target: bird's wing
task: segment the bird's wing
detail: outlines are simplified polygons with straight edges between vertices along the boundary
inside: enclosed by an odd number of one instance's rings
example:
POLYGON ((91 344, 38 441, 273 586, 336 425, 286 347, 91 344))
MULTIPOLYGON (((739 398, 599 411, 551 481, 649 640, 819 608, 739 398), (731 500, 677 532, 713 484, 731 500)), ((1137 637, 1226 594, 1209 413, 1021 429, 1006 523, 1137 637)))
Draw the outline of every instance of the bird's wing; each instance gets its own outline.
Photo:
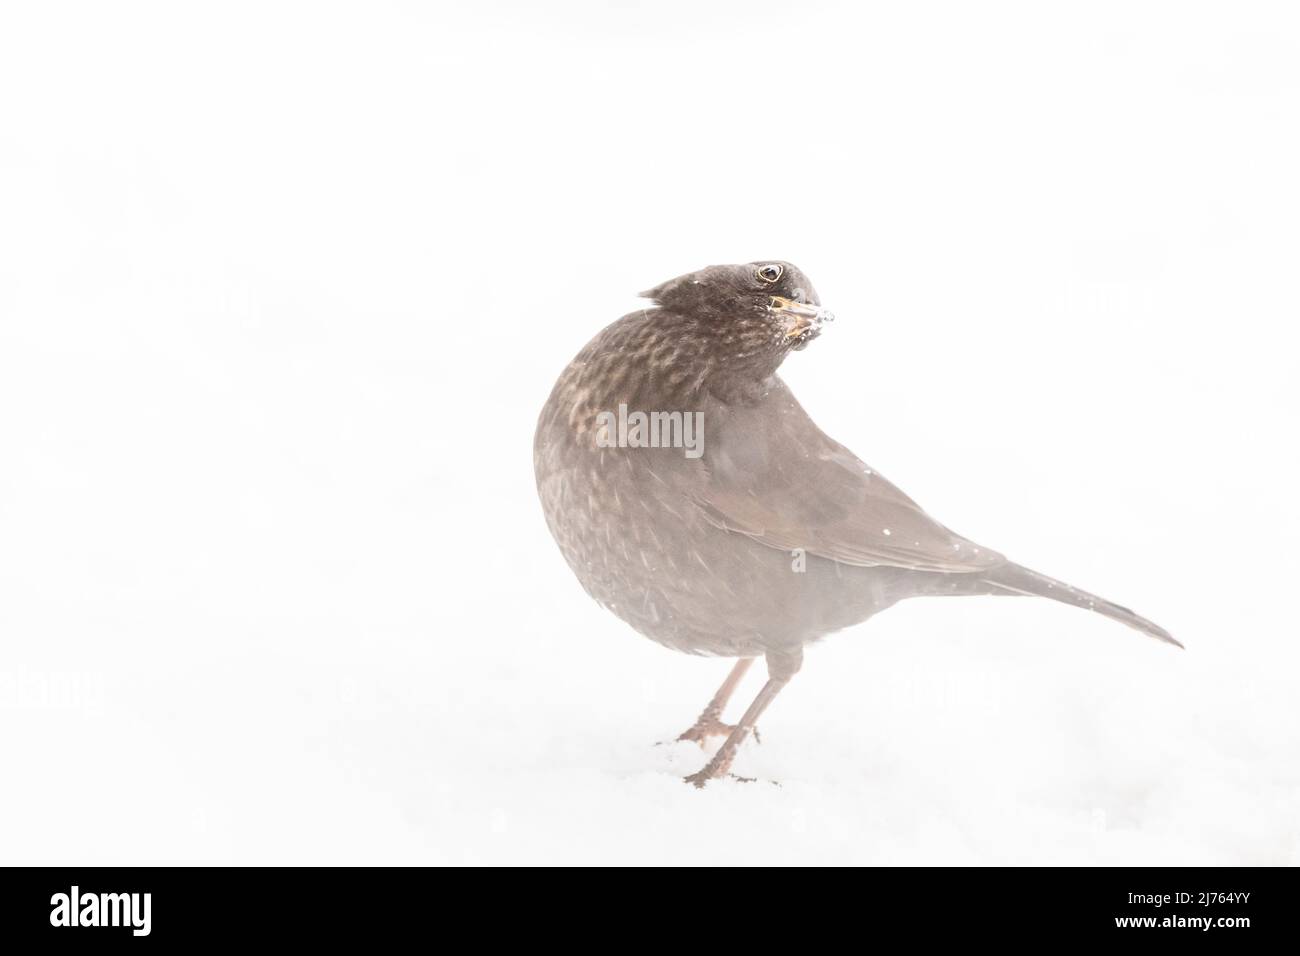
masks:
POLYGON ((938 572, 977 572, 1005 563, 1002 556, 955 534, 925 514, 914 501, 838 443, 821 432, 782 384, 762 405, 752 408, 718 407, 705 418, 703 481, 691 480, 687 494, 709 522, 779 550, 799 550, 852 565, 893 567, 938 572), (709 417, 717 426, 709 432, 709 417))

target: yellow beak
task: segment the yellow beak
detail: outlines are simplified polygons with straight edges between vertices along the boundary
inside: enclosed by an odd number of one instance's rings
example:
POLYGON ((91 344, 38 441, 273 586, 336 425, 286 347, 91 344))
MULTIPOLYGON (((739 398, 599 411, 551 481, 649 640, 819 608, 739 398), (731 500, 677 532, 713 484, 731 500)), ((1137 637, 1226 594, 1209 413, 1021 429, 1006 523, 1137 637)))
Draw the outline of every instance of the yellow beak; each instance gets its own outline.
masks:
POLYGON ((785 335, 787 339, 800 336, 812 329, 819 329, 823 323, 834 321, 834 314, 828 310, 818 306, 802 303, 784 297, 772 296, 767 309, 790 319, 785 335))

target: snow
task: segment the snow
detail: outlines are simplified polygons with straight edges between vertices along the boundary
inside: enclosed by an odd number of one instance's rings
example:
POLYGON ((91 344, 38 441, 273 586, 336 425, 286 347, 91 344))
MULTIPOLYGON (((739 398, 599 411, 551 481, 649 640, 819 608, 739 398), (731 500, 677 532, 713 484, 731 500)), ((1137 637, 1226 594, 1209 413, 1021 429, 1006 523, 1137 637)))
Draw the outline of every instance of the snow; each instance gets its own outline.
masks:
POLYGON ((871 8, 849 4, 561 5, 228 6, 211 15, 166 5, 5 8, 0 20, 0 737, 9 782, 0 796, 0 862, 8 864, 509 863, 1300 864, 1300 728, 1295 583, 1300 576, 1295 342, 1300 66, 1286 45, 1285 8, 1213 11, 1142 5, 871 8), (1184 653, 1073 607, 1019 598, 910 602, 812 648, 734 768, 757 782, 684 786, 706 754, 672 740, 705 705, 730 663, 675 654, 642 639, 585 597, 547 534, 531 481, 534 418, 561 367, 603 323, 643 305, 633 293, 704 264, 766 257, 797 262, 840 319, 784 370, 816 421, 966 538, 1150 616, 1188 645, 1184 653), (808 47, 818 69, 772 69, 771 52, 808 47))

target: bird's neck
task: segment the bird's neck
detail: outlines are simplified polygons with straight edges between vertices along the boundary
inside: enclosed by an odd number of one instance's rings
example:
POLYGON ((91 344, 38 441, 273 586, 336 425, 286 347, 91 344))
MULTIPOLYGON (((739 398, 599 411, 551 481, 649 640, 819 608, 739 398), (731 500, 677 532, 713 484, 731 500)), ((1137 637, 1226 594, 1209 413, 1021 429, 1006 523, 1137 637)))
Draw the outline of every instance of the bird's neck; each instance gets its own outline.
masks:
POLYGON ((716 400, 729 405, 756 405, 781 385, 775 374, 782 356, 758 341, 744 341, 742 336, 721 334, 661 309, 634 313, 604 329, 575 359, 557 384, 553 413, 562 416, 576 433, 583 433, 600 413, 616 413, 620 407, 643 412, 697 412, 716 400))
POLYGON ((666 310, 646 312, 634 338, 641 344, 638 353, 646 356, 647 381, 657 395, 679 401, 698 400, 710 395, 729 404, 756 404, 768 394, 776 381, 775 374, 787 352, 764 331, 746 323, 719 320, 702 323, 666 310))

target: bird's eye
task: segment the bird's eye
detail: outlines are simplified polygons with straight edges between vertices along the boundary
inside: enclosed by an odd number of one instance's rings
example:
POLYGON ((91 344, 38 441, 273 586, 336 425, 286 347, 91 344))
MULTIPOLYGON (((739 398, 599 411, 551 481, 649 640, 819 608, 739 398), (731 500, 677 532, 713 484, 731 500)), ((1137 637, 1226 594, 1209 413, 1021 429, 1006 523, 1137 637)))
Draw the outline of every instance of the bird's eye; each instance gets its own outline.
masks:
POLYGON ((783 273, 783 267, 776 264, 769 264, 760 267, 756 271, 756 277, 762 281, 771 284, 777 282, 783 273))

